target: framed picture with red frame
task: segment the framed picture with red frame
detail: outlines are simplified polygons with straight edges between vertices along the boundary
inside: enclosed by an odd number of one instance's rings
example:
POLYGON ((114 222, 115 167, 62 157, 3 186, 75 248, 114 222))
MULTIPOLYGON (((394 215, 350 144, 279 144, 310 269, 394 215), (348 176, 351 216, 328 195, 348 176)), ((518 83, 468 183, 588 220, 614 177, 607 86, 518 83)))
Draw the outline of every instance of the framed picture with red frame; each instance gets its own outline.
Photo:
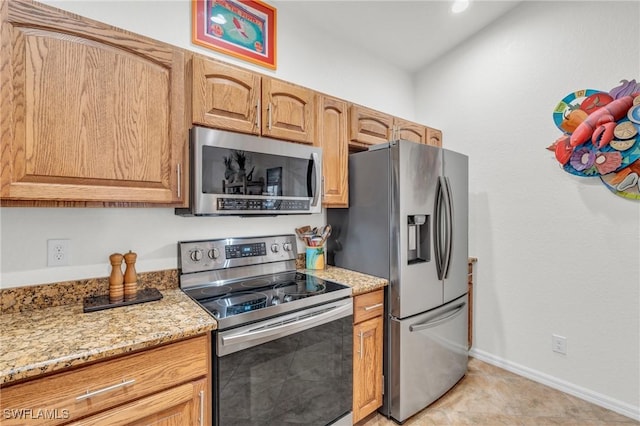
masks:
POLYGON ((275 8, 259 0, 192 0, 192 43, 205 47, 272 69, 276 69, 276 29, 277 13, 275 8))

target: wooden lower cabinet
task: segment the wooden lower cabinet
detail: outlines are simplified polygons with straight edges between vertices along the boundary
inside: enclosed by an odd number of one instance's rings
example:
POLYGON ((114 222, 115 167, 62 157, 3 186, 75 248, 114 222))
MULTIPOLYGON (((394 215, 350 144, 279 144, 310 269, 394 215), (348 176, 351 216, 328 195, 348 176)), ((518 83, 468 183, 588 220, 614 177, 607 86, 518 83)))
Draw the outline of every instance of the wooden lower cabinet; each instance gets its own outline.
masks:
POLYGON ((22 425, 152 425, 211 425, 210 362, 210 335, 207 334, 115 358, 0 388, 0 409, 3 426, 22 425))
POLYGON ((383 385, 382 365, 383 347, 383 289, 354 297, 353 368, 353 423, 358 422, 373 412, 382 405, 383 385))
POLYGON ((209 424, 203 420, 206 412, 205 405, 206 379, 196 381, 181 385, 125 405, 69 424, 76 426, 166 426, 199 425, 209 424))

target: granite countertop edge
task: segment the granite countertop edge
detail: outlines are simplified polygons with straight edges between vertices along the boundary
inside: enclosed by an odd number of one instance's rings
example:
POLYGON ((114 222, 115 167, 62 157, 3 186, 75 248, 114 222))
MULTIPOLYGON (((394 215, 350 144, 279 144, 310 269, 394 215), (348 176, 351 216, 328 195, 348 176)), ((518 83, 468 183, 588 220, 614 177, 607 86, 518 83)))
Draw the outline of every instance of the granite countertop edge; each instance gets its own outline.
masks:
POLYGON ((387 279, 337 267, 333 266, 326 266, 326 268, 321 270, 303 269, 300 271, 324 279, 346 285, 352 288, 352 295, 355 296, 380 289, 388 285, 387 279))
MULTIPOLYGON (((3 314, 0 318, 0 326, 3 330, 0 336, 0 386, 6 386, 71 368, 199 335, 217 329, 217 323, 212 316, 178 288, 160 290, 164 298, 160 301, 145 303, 86 313, 82 309, 81 303, 3 314), (172 310, 172 316, 163 315, 168 308, 172 310)), ((349 286, 354 296, 376 290, 387 285, 388 280, 328 265, 324 270, 299 270, 302 272, 349 286)))
POLYGON ((0 320, 0 387, 74 367, 204 334, 217 328, 216 320, 179 289, 162 290, 163 300, 86 313, 82 312, 82 305, 59 306, 26 312, 1 315, 0 320), (163 315, 169 307, 175 311, 173 316, 163 315))

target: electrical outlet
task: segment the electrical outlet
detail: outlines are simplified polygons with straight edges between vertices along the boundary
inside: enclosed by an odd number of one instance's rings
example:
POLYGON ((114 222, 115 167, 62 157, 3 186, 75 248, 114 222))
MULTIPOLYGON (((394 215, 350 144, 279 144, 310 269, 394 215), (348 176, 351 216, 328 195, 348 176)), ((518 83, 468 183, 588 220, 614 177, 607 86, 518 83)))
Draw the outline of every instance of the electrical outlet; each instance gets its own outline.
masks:
POLYGON ((562 354, 567 354, 567 341, 566 337, 557 335, 556 334, 552 334, 552 350, 555 352, 562 354))
POLYGON ((68 266, 70 263, 71 252, 70 251, 70 239, 53 239, 51 240, 47 240, 47 266, 51 267, 54 266, 68 266))

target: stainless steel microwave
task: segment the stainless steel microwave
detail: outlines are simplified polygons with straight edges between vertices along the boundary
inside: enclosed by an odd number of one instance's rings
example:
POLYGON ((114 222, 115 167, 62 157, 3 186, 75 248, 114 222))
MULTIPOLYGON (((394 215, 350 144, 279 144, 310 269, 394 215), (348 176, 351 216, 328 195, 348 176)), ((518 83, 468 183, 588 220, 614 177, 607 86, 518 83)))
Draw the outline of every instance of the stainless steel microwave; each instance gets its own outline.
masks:
POLYGON ((195 126, 190 130, 190 204, 188 208, 176 208, 175 214, 185 216, 230 215, 272 215, 321 213, 322 152, 320 148, 249 135, 195 126))

